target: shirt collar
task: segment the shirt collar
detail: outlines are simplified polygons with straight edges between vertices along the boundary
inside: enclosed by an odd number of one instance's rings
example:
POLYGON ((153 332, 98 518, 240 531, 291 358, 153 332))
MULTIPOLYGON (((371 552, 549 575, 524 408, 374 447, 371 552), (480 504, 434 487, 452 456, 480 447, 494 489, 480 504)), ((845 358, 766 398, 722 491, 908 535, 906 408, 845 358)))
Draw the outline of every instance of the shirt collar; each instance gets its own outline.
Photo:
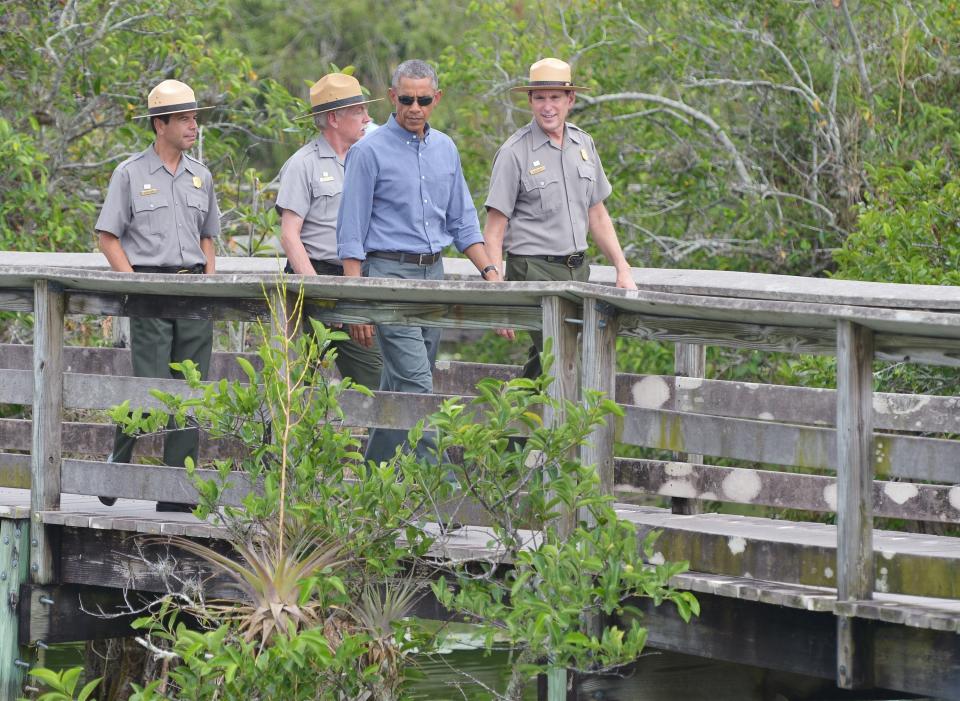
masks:
POLYGON ((341 159, 337 155, 333 148, 321 133, 313 142, 314 148, 319 158, 333 158, 342 163, 341 159))
MULTIPOLYGON (((536 149, 550 142, 550 137, 544 132, 535 119, 531 120, 531 137, 533 149, 536 149)), ((566 144, 568 139, 576 143, 580 144, 580 138, 578 134, 565 123, 564 128, 564 134, 563 143, 566 144)))
MULTIPOLYGON (((409 140, 411 136, 416 137, 416 135, 399 125, 395 117, 395 113, 392 112, 385 125, 389 131, 405 141, 409 140)), ((429 136, 430 128, 429 123, 426 123, 424 129, 424 136, 422 140, 425 144, 429 136)))
MULTIPOLYGON (((147 148, 147 163, 150 174, 165 166, 156 151, 154 145, 147 148)), ((187 157, 185 153, 181 153, 180 165, 178 165, 177 173, 180 171, 180 166, 195 175, 201 172, 197 164, 187 157)))

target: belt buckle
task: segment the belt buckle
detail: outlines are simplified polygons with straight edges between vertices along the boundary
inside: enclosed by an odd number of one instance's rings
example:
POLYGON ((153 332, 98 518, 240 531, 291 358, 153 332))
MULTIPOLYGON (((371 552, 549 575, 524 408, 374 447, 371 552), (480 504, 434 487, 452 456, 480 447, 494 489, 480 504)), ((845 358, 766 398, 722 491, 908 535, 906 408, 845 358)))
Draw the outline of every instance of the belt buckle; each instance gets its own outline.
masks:
POLYGON ((432 259, 433 254, 426 254, 420 253, 418 259, 418 266, 425 266, 432 265, 433 262, 432 259), (425 261, 425 257, 432 260, 425 261))
POLYGON ((193 271, 190 269, 182 268, 178 270, 177 269, 176 274, 180 275, 181 274, 187 274, 193 271))
POLYGON ((575 253, 567 256, 565 263, 569 269, 574 269, 580 266, 583 262, 584 258, 584 254, 580 253, 575 253))

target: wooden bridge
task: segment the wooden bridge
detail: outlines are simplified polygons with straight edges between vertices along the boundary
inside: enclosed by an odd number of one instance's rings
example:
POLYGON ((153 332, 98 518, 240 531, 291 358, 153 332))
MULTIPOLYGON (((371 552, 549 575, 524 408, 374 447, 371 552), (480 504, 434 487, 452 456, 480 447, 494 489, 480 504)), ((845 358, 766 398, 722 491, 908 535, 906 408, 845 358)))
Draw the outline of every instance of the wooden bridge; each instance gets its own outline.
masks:
MULTIPOLYGON (((613 394, 626 413, 621 423, 598 430, 580 457, 598 466, 605 489, 618 495, 619 512, 642 532, 661 529, 657 557, 690 561, 690 572, 676 578, 675 585, 698 593, 703 615, 686 626, 671 609, 645 606, 650 645, 679 652, 827 678, 846 688, 871 686, 960 700, 960 538, 873 529, 874 517, 939 524, 955 531, 960 520, 960 446, 960 398, 873 393, 873 359, 960 366, 960 293, 954 288, 803 279, 755 274, 637 269, 637 292, 590 283, 482 283, 466 261, 447 260, 448 280, 434 282, 290 277, 290 290, 302 288, 316 315, 330 322, 364 320, 472 329, 507 327, 542 330, 554 339, 556 396, 575 399, 581 386, 613 394), (703 378, 707 345, 785 353, 836 355, 837 390, 746 383, 703 378), (675 343, 676 376, 616 374, 616 337, 675 343), (837 514, 835 525, 701 512, 716 502, 837 514), (676 452, 673 460, 617 458, 616 443, 676 452), (660 496, 671 508, 653 508, 643 496, 660 496)), ((113 427, 70 420, 76 410, 106 409, 128 398, 133 406, 153 406, 151 386, 183 393, 183 384, 131 378, 128 350, 63 346, 67 315, 155 316, 250 320, 269 315, 261 290, 276 281, 277 261, 220 258, 216 277, 109 273, 98 255, 0 254, 0 310, 33 314, 33 345, 0 345, 0 405, 29 405, 31 419, 0 419, 0 597, 0 700, 17 698, 33 649, 57 642, 115 635, 117 623, 81 614, 77 598, 110 601, 122 590, 163 591, 158 575, 131 558, 131 532, 218 538, 220 530, 187 514, 155 514, 151 500, 191 500, 191 483, 179 468, 118 465, 75 457, 108 454, 113 427), (109 509, 89 495, 115 496, 123 499, 109 509)), ((344 404, 350 425, 407 428, 438 405, 440 398, 377 392, 376 400, 347 395, 344 404)), ((479 377, 515 375, 516 367, 438 362, 435 384, 438 394, 469 394, 479 377)), ((447 538, 444 548, 461 556, 484 555, 481 529, 466 528, 447 538)), ((235 365, 231 354, 215 354, 213 376, 230 376, 235 365)), ((159 444, 143 439, 140 454, 160 455, 159 444)), ((610 269, 594 268, 592 281, 612 282, 610 269)))

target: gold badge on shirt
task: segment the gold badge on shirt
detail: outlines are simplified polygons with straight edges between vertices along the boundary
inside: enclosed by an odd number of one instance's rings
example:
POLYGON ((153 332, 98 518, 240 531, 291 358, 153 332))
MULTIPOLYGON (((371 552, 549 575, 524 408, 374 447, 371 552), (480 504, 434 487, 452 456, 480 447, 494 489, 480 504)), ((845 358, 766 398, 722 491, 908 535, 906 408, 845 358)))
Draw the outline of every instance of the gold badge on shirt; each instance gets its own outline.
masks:
POLYGON ((589 161, 589 156, 587 151, 585 148, 581 148, 580 153, 583 161, 589 161))
POLYGON ((147 196, 156 194, 160 191, 156 188, 152 188, 150 184, 144 184, 140 193, 141 196, 147 196))
POLYGON ((545 166, 541 165, 540 161, 534 161, 532 166, 535 166, 528 171, 530 175, 536 175, 546 170, 545 166))
POLYGON ((193 176, 192 181, 194 187, 198 189, 202 188, 202 181, 200 177, 198 176, 193 176))

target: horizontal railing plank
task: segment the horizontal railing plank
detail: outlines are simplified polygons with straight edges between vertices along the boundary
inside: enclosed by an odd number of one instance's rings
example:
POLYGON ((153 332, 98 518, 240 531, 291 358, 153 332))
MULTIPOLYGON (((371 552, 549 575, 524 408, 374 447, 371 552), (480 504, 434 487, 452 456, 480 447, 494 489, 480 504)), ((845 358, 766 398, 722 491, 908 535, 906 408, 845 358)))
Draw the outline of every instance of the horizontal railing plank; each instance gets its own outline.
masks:
POLYGON ((19 290, 15 289, 8 289, 6 290, 0 290, 0 311, 20 312, 29 313, 33 311, 33 306, 34 302, 32 289, 19 290))
MULTIPOLYGON (((618 402, 648 408, 790 423, 834 426, 836 417, 836 391, 831 389, 776 385, 669 376, 618 374, 616 394, 618 402)), ((873 400, 875 428, 882 430, 939 433, 960 433, 960 397, 883 393, 875 393, 873 400)))
MULTIPOLYGON (((615 461, 617 491, 623 495, 633 490, 647 494, 822 512, 837 512, 837 489, 835 477, 665 461, 619 458, 615 461)), ((960 487, 884 481, 874 481, 874 516, 951 523, 960 523, 960 487)))
MULTIPOLYGON (((836 445, 834 429, 649 409, 632 406, 624 406, 625 415, 618 425, 617 440, 631 445, 763 463, 836 471, 836 445)), ((960 482, 960 441, 882 434, 875 434, 876 475, 952 483, 960 482)))
MULTIPOLYGON (((617 505, 618 516, 636 525, 640 538, 652 532, 661 532, 654 545, 656 561, 688 561, 692 571, 818 586, 836 587, 836 527, 832 525, 719 514, 673 515, 667 510, 617 505)), ((960 539, 951 537, 873 530, 875 558, 875 590, 881 592, 950 599, 960 598, 960 539)))
MULTIPOLYGON (((129 464, 67 459, 62 462, 61 489, 65 494, 80 494, 183 503, 196 503, 197 493, 192 480, 184 468, 155 465, 129 464)), ((231 487, 224 492, 222 502, 227 505, 238 506, 249 492, 251 483, 244 472, 231 472, 227 478, 231 487)), ((217 471, 209 469, 196 469, 195 474, 198 479, 210 480, 218 477, 217 471)))

